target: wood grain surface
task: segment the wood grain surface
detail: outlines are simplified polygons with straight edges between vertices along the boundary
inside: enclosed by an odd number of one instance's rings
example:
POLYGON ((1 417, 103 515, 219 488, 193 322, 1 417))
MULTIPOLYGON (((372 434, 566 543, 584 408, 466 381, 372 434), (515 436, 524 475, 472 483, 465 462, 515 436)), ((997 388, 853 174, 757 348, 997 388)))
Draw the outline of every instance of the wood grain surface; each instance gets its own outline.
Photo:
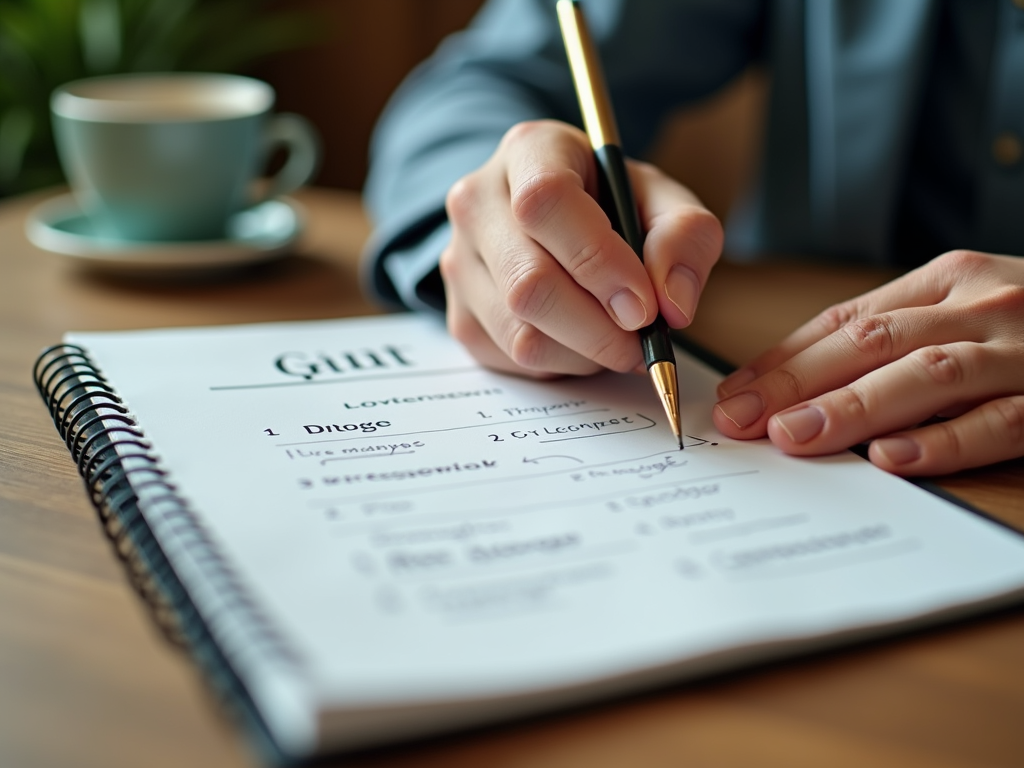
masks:
MULTIPOLYGON (((102 768, 182 766, 229 768, 256 764, 255 758, 207 693, 192 665, 160 638, 109 550, 72 463, 31 383, 30 370, 37 351, 70 331, 337 317, 376 311, 359 292, 358 255, 369 229, 356 195, 313 189, 302 194, 309 229, 292 257, 201 282, 104 278, 29 246, 22 233, 24 216, 44 195, 0 203, 0 766, 102 768)), ((499 766, 815 766, 1024 766, 1024 611, 1019 609, 912 635, 736 673, 560 715, 349 757, 337 765, 458 767, 499 766)), ((703 299, 693 337, 737 363, 748 358, 827 305, 885 280, 888 275, 786 264, 752 267, 722 265, 703 299)), ((1024 462, 1018 461, 942 479, 942 484, 998 517, 1024 529, 1024 462)))

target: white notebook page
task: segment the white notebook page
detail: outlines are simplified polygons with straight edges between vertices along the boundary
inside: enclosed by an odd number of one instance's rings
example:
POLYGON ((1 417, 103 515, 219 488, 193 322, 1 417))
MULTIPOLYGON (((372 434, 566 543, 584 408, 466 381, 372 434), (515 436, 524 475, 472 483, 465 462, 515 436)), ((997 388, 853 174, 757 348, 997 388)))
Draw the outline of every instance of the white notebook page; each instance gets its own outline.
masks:
POLYGON ((534 694, 665 668, 737 649, 766 648, 914 619, 983 601, 1012 599, 1024 586, 1024 538, 884 473, 850 453, 815 459, 787 458, 766 441, 738 442, 719 435, 709 418, 719 375, 683 354, 678 356, 686 450, 679 451, 647 377, 611 374, 538 383, 483 370, 433 320, 408 315, 369 319, 198 329, 69 334, 68 340, 84 346, 126 401, 171 478, 256 603, 302 662, 290 684, 262 681, 259 661, 237 664, 277 736, 301 750, 314 743, 354 744, 388 738, 386 718, 361 736, 323 732, 326 712, 347 713, 534 694))

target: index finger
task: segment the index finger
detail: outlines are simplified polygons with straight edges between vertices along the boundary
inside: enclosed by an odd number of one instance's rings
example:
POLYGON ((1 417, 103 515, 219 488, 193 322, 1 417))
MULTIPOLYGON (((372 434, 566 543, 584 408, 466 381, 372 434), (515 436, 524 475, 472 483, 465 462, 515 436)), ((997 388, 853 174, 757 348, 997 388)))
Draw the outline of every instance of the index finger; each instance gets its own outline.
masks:
POLYGON ((691 191, 650 164, 631 161, 629 167, 643 225, 647 232, 644 248, 644 264, 657 292, 661 314, 673 329, 685 327, 693 321, 698 301, 713 267, 721 254, 723 245, 723 230, 718 218, 704 207, 691 191))
POLYGON ((929 264, 853 299, 831 306, 795 330, 779 343, 727 377, 718 386, 718 397, 725 397, 759 378, 853 322, 900 309, 931 306, 943 300, 947 294, 939 273, 929 264))

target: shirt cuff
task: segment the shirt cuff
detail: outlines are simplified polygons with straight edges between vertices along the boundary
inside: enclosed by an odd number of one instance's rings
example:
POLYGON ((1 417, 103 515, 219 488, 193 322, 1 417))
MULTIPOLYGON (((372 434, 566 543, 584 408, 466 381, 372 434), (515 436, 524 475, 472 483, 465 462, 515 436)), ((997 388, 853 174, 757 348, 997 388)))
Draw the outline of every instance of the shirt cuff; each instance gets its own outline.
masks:
POLYGON ((401 302, 410 309, 420 311, 444 312, 446 306, 443 282, 438 267, 439 257, 450 241, 451 229, 449 222, 444 222, 433 230, 429 235, 414 246, 393 251, 384 255, 381 265, 401 302))

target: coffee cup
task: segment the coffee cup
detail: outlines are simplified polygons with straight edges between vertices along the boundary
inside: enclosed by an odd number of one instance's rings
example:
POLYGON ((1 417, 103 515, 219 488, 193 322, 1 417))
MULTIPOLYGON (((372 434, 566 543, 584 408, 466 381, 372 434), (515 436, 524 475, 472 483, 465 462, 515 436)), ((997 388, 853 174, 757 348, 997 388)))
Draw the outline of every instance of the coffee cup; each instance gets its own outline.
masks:
POLYGON ((315 173, 319 158, 319 145, 314 130, 303 118, 292 114, 270 114, 275 98, 273 89, 262 81, 234 75, 191 73, 169 73, 97 77, 67 83, 54 91, 50 103, 59 156, 75 197, 97 235, 136 241, 178 241, 215 240, 225 237, 233 216, 255 205, 299 188, 315 173), (288 153, 282 167, 257 193, 256 182, 272 153, 280 147, 288 153))

